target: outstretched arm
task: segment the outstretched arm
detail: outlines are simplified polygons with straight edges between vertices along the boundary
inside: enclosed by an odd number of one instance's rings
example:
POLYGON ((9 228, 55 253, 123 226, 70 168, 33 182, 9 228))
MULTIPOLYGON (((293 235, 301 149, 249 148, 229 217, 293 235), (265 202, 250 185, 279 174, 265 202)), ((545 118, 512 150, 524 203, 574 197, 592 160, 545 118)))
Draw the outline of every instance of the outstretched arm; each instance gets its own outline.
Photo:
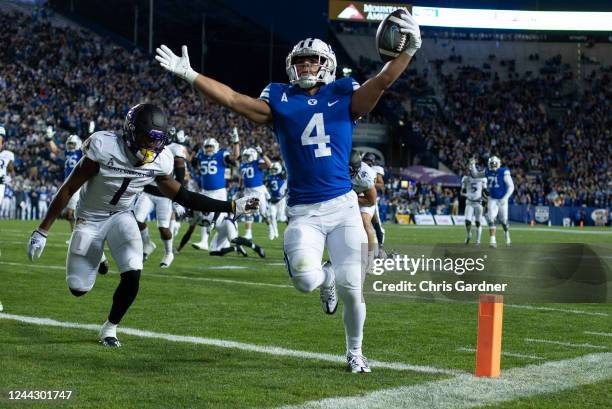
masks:
POLYGON ((386 89, 392 85, 403 72, 408 65, 414 55, 421 45, 421 40, 419 26, 411 15, 407 13, 402 15, 400 32, 409 36, 409 43, 405 51, 393 60, 386 63, 380 72, 374 77, 369 79, 358 89, 353 93, 351 107, 351 112, 354 118, 358 118, 371 112, 386 89))
POLYGON ((265 124, 272 121, 272 112, 270 107, 266 102, 237 92, 228 86, 222 83, 198 73, 191 68, 187 49, 186 45, 182 47, 182 57, 175 55, 167 46, 163 45, 156 49, 157 54, 156 58, 162 67, 172 73, 189 82, 195 90, 212 101, 226 107, 256 123, 265 124))

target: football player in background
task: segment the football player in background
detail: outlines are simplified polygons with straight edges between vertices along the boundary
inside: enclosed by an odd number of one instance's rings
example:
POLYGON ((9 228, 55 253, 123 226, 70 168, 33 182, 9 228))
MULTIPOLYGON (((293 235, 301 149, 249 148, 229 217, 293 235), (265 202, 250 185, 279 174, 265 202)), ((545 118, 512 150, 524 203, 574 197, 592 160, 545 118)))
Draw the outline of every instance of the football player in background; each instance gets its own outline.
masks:
POLYGON ((375 207, 375 211, 371 223, 375 232, 378 245, 376 257, 385 259, 387 257, 383 247, 385 235, 385 231, 382 225, 382 221, 380 217, 379 208, 378 204, 380 200, 380 198, 384 193, 385 188, 384 179, 385 172, 383 167, 377 164, 376 157, 372 152, 367 152, 362 159, 376 174, 375 186, 377 193, 377 203, 375 207))
MULTIPOLYGON (((241 183, 243 187, 243 196, 254 196, 259 198, 260 208, 260 213, 266 223, 269 227, 269 238, 271 241, 274 237, 273 229, 268 219, 267 208, 268 193, 264 184, 264 170, 269 169, 272 164, 271 160, 265 155, 260 147, 254 148, 246 148, 242 153, 240 167, 241 183)), ((245 233, 243 237, 252 241, 252 226, 254 219, 252 215, 245 217, 245 233)))
POLYGON ((374 257, 377 255, 376 246, 377 248, 377 239, 372 224, 372 218, 375 213, 377 193, 375 185, 377 173, 364 162, 362 162, 360 153, 352 149, 349 161, 349 173, 351 178, 353 189, 357 195, 360 213, 361 213, 362 222, 368 238, 368 268, 372 265, 374 257))
MULTIPOLYGON (((203 148, 198 151, 193 162, 195 168, 199 170, 201 193, 206 196, 220 200, 227 200, 227 194, 225 178, 225 169, 235 165, 240 155, 239 133, 236 127, 234 127, 230 138, 231 150, 225 149, 219 149, 219 142, 214 138, 208 138, 204 140, 203 148)), ((213 225, 206 227, 202 226, 201 231, 201 242, 191 244, 194 249, 208 250, 208 237, 213 225)))
POLYGON ((6 131, 4 126, 0 126, 0 198, 3 198, 6 185, 11 179, 14 175, 15 172, 14 167, 14 162, 15 156, 13 152, 4 148, 4 140, 6 137, 6 131))
POLYGON ((461 181, 461 195, 466 197, 465 214, 465 224, 467 236, 465 242, 466 246, 471 241, 472 235, 471 228, 472 222, 473 220, 477 230, 475 245, 480 245, 482 229, 481 222, 481 218, 483 214, 483 206, 482 206, 484 191, 487 184, 487 178, 475 178, 465 175, 461 181))
MULTIPOLYGON (((143 243, 143 257, 145 261, 156 248, 155 243, 151 240, 146 222, 148 215, 155 209, 156 215, 157 225, 164 248, 165 254, 159 264, 160 268, 168 268, 174 260, 173 247, 173 235, 170 227, 173 210, 172 200, 166 197, 157 187, 154 182, 144 187, 144 192, 137 198, 134 214, 140 230, 143 243)), ((176 181, 183 185, 185 174, 185 168, 186 150, 184 146, 176 142, 176 133, 172 132, 172 142, 166 147, 173 154, 174 172, 174 176, 176 181)))
POLYGON ((344 304, 343 313, 347 360, 351 373, 372 372, 362 351, 363 330, 366 314, 366 307, 362 296, 361 245, 368 240, 361 219, 356 195, 352 188, 348 167, 354 121, 370 112, 384 93, 404 71, 421 44, 419 26, 407 12, 399 20, 400 32, 407 35, 408 41, 404 52, 385 64, 382 70, 361 86, 350 77, 335 80, 336 62, 335 54, 329 45, 319 39, 308 38, 296 44, 285 60, 290 84, 272 83, 265 87, 259 98, 253 98, 235 91, 228 86, 194 71, 190 65, 186 45, 182 49, 182 56, 176 56, 165 44, 158 48, 156 58, 165 69, 185 80, 209 100, 224 106, 256 123, 273 125, 288 175, 288 208, 289 224, 284 234, 284 251, 288 272, 295 288, 303 292, 310 292, 318 288, 324 313, 334 314, 337 306, 336 287, 344 304), (325 245, 332 261, 321 265, 325 245))
POLYGON ((187 208, 203 211, 215 211, 240 214, 257 209, 257 199, 244 198, 237 201, 219 201, 187 190, 172 177, 174 160, 173 155, 166 147, 170 140, 166 116, 162 110, 152 104, 138 104, 129 110, 126 116, 122 137, 111 131, 94 132, 83 144, 83 157, 53 199, 47 215, 30 237, 27 247, 27 254, 31 262, 41 256, 45 246, 49 230, 75 192, 82 187, 76 212, 77 220, 71 237, 66 264, 66 279, 70 292, 77 297, 83 296, 93 288, 96 278, 96 272, 106 240, 120 273, 120 282, 114 294, 110 312, 99 333, 99 340, 106 347, 121 347, 116 334, 117 326, 137 296, 143 261, 142 241, 136 220, 131 210, 135 197, 154 179, 160 191, 165 195, 187 208))
POLYGON ((268 207, 268 219, 270 223, 271 235, 270 233, 271 239, 277 238, 279 236, 278 229, 278 221, 283 221, 287 219, 284 217, 287 185, 283 173, 283 169, 280 162, 273 162, 270 168, 269 174, 266 177, 264 182, 268 189, 270 196, 268 207))
POLYGON ((489 196, 487 210, 487 217, 489 225, 490 237, 490 247, 497 247, 496 236, 496 223, 498 216, 503 228, 505 237, 506 245, 511 245, 508 218, 508 200, 514 192, 514 184, 509 171, 506 167, 501 166, 501 160, 496 156, 491 156, 488 160, 488 165, 485 171, 478 171, 476 167, 476 159, 471 159, 469 163, 469 168, 473 178, 479 178, 485 177, 487 180, 487 189, 489 196))

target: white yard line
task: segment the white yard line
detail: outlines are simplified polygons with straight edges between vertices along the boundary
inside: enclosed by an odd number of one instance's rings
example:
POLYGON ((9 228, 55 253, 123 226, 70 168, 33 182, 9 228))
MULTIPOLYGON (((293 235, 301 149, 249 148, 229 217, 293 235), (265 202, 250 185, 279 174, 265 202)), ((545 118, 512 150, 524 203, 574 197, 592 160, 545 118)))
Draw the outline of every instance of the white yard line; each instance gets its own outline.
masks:
POLYGON ((587 344, 589 343, 581 344, 577 344, 566 342, 541 339, 524 338, 524 342, 537 343, 542 343, 551 344, 569 347, 582 348, 604 349, 608 349, 608 346, 597 345, 587 344))
MULTIPOLYGON (((215 282, 231 284, 257 286, 264 287, 287 288, 293 288, 293 286, 288 284, 278 284, 216 278, 202 277, 180 276, 172 274, 147 273, 146 268, 142 275, 161 278, 210 282, 215 282)), ((504 308, 513 308, 562 313, 565 314, 572 314, 607 317, 608 313, 582 310, 537 306, 526 305, 504 304, 504 308)), ((0 261, 0 266, 5 265, 44 269, 65 270, 65 266, 47 265, 32 263, 23 263, 0 261)), ((405 298, 412 298, 430 300, 428 297, 408 296, 401 296, 405 298)), ((441 299, 438 301, 447 302, 459 302, 454 300, 441 299)), ((29 274, 31 271, 15 271, 19 273, 29 274)), ((379 293, 363 292, 366 294, 381 294, 379 293)), ((109 273, 116 273, 112 269, 109 273)), ((386 294, 389 296, 393 296, 393 294, 386 294)))
MULTIPOLYGON (((138 337, 156 339, 161 339, 174 342, 179 342, 242 350, 252 352, 280 356, 286 356, 296 358, 324 361, 342 364, 346 364, 346 358, 341 355, 337 355, 296 350, 267 345, 250 344, 228 340, 168 334, 118 326, 117 332, 138 337)), ((95 331, 99 331, 101 325, 57 321, 52 319, 0 313, 0 319, 6 319, 30 324, 66 328, 82 329, 95 331)), ((445 375, 466 375, 465 372, 449 369, 418 365, 414 365, 397 362, 370 361, 371 367, 445 375)))
POLYGON ((471 376, 460 376, 456 378, 376 391, 358 396, 331 398, 303 403, 297 405, 283 406, 284 409, 412 409, 464 409, 487 405, 491 405, 546 393, 553 393, 612 378, 612 353, 598 353, 565 360, 548 362, 541 364, 503 370, 500 378, 479 378, 471 376))
POLYGON ((612 333, 595 332, 589 331, 584 331, 585 334, 587 334, 601 336, 608 337, 612 337, 612 333))
MULTIPOLYGON (((536 360, 545 360, 546 358, 538 356, 532 355, 528 355, 522 354, 503 351, 501 353, 502 356, 506 356, 520 358, 536 360)), ((457 351, 462 352, 473 353, 477 352, 475 348, 467 347, 461 347, 463 348, 458 348, 457 351)))

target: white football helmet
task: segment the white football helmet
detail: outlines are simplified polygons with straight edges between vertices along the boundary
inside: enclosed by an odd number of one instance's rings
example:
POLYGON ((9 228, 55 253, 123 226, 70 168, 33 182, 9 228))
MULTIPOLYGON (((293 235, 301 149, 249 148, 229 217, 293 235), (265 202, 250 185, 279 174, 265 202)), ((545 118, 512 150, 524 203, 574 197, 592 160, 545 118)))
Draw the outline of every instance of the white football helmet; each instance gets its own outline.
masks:
POLYGON ((319 39, 313 38, 308 38, 297 43, 293 48, 286 58, 286 70, 290 83, 306 89, 314 86, 320 82, 328 84, 334 81, 337 64, 335 54, 330 45, 319 39), (318 56, 320 68, 316 75, 306 74, 298 77, 298 71, 293 59, 302 56, 318 56))
POLYGON ((185 143, 187 139, 187 135, 185 134, 184 130, 179 130, 175 135, 175 139, 177 143, 182 144, 184 144, 185 143))
POLYGON ((208 138, 206 139, 205 139, 203 144, 205 151, 206 155, 212 155, 218 152, 219 148, 219 144, 217 140, 214 138, 208 138), (206 148, 208 147, 212 147, 212 151, 209 152, 206 148))
POLYGON ((488 166, 490 170, 496 170, 500 168, 501 164, 501 160, 496 156, 491 156, 488 160, 488 166))
POLYGON ((6 131, 4 126, 0 125, 0 137, 2 137, 6 136, 6 131))
POLYGON ((277 175, 281 174, 282 170, 282 166, 280 162, 273 162, 270 169, 270 174, 273 175, 277 175))
POLYGON ((245 162, 249 163, 254 161, 258 159, 258 155, 257 151, 253 148, 245 148, 242 152, 242 158, 243 162, 245 162))
POLYGON ((74 134, 71 134, 66 140, 66 149, 70 152, 76 151, 81 149, 82 142, 78 136, 74 134))

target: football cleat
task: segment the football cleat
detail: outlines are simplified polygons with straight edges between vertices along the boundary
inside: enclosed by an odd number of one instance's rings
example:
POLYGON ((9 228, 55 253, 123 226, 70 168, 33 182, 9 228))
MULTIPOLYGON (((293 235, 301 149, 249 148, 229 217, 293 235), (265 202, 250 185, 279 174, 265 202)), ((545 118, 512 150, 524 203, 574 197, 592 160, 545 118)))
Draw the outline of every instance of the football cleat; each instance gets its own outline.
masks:
POLYGON ((146 260, 147 260, 149 256, 153 253, 157 246, 156 246, 154 242, 150 241, 143 247, 143 259, 146 260))
POLYGON ((490 247, 493 248, 497 248, 497 243, 495 241, 491 241, 489 244, 490 247))
POLYGON ((99 263, 98 269, 98 273, 102 275, 104 275, 108 273, 109 269, 109 263, 107 259, 105 259, 99 263))
POLYGON ((122 346, 118 339, 115 337, 110 337, 110 336, 104 338, 100 340, 100 342, 103 346, 111 348, 118 348, 122 346))
POLYGON ((172 263, 174 258, 174 254, 172 253, 167 253, 162 259, 160 263, 160 267, 166 269, 164 268, 168 268, 172 263))
POLYGON ((471 239, 471 235, 468 235, 465 240, 464 244, 467 245, 468 245, 471 239))
POLYGON ((368 363, 366 358, 362 355, 355 355, 351 353, 347 353, 347 363, 349 368, 352 373, 370 373, 371 371, 368 363))
MULTIPOLYGON (((337 311, 338 302, 335 285, 335 279, 333 279, 331 285, 327 286, 320 285, 320 299, 323 310, 326 314, 332 315, 337 311)), ((328 261, 323 264, 322 268, 326 274, 334 274, 331 268, 331 263, 332 262, 328 261)))
POLYGON ((199 241, 201 242, 193 243, 192 242, 192 246, 194 249, 207 251, 209 249, 208 244, 206 241, 199 241))
POLYGON ((269 236, 268 234, 269 240, 274 240, 275 236, 275 233, 273 228, 270 224, 269 232, 269 236))

